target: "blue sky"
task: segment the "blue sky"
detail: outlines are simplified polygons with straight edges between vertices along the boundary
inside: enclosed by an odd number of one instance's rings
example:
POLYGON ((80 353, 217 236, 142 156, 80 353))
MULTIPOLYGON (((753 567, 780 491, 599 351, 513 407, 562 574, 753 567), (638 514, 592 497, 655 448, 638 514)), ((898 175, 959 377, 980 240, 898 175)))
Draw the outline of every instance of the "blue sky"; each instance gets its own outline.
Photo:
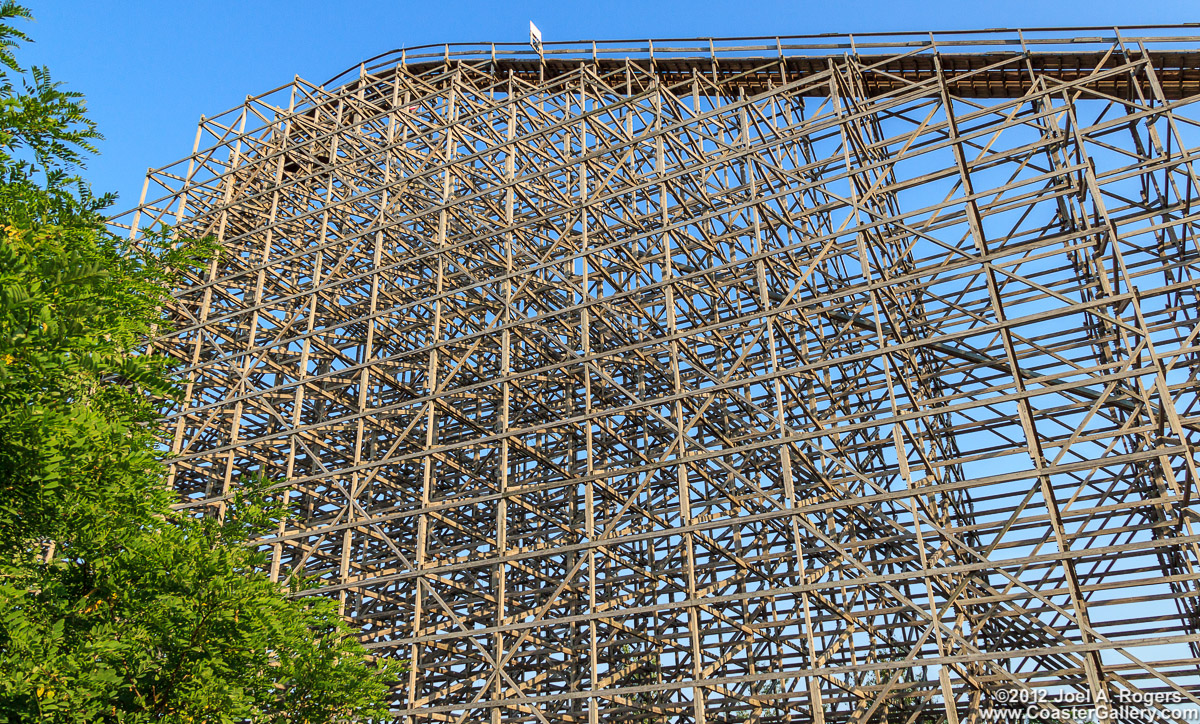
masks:
POLYGON ((92 114, 106 136, 100 157, 91 160, 87 174, 97 191, 118 191, 120 210, 136 204, 146 168, 163 166, 190 153, 198 116, 223 111, 256 94, 289 82, 295 74, 317 83, 384 50, 421 44, 463 41, 524 41, 530 19, 538 24, 548 41, 596 38, 696 37, 1073 25, 1172 23, 1200 20, 1197 3, 1184 0, 1005 0, 1001 2, 881 0, 851 3, 832 0, 755 1, 743 0, 547 2, 444 0, 344 3, 311 0, 167 2, 65 0, 31 7, 37 20, 27 28, 36 42, 19 56, 24 62, 48 65, 55 78, 86 94, 92 114))

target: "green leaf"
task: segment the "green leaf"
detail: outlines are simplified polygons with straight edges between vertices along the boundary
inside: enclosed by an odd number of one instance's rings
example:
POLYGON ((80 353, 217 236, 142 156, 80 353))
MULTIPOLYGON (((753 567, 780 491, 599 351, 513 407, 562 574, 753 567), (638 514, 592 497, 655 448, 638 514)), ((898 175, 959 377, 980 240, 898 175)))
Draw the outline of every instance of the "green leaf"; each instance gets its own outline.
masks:
MULTIPOLYGON (((161 311, 179 274, 199 269, 218 252, 212 240, 177 243, 167 228, 134 247, 106 232, 102 214, 112 195, 94 196, 77 172, 99 136, 80 95, 53 81, 47 69, 35 67, 15 80, 0 70, 0 554, 0 720, 12 722, 323 722, 342 717, 383 717, 390 683, 400 665, 372 662, 331 600, 290 597, 262 571, 265 559, 253 543, 291 513, 278 498, 279 482, 252 476, 238 482, 224 521, 183 517, 171 509, 176 497, 166 489, 159 412, 182 389, 169 358, 134 354, 166 322, 161 311)), ((11 23, 30 16, 24 7, 0 3, 0 69, 21 74, 14 52, 27 37, 11 23)))

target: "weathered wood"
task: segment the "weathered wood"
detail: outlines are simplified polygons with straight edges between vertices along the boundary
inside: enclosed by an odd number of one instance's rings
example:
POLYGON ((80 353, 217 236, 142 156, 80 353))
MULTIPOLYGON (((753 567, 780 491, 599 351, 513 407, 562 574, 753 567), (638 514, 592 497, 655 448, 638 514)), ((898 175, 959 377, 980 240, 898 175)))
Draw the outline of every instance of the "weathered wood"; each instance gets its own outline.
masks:
POLYGON ((320 87, 300 80, 201 122, 192 156, 150 173, 140 207, 112 223, 131 234, 172 219, 181 235, 215 235, 226 253, 176 290, 173 327, 153 347, 180 360, 187 399, 164 413, 180 505, 217 514, 246 473, 272 475, 301 513, 266 539, 272 577, 315 576, 313 595, 336 596, 373 651, 412 662, 393 694, 397 721, 859 722, 933 716, 972 722, 998 689, 1065 687, 1097 698, 1157 690, 1200 705, 1200 541, 1196 454, 1200 439, 1200 188, 1193 164, 1200 153, 1200 38, 1142 38, 1114 28, 1091 38, 1059 31, 545 45, 544 58, 504 45, 397 50, 320 87))

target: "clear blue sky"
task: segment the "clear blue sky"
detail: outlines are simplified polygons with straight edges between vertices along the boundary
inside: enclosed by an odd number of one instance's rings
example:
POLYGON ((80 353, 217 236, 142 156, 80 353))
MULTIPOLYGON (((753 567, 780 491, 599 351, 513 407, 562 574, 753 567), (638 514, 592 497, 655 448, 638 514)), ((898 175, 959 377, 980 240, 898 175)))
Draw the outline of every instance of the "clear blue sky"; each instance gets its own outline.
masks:
POLYGON ((1065 25, 1172 23, 1200 20, 1196 0, 974 0, 766 1, 742 0, 549 2, 445 0, 340 3, 332 0, 211 0, 207 2, 62 0, 31 6, 37 20, 27 28, 36 42, 19 56, 24 62, 48 65, 54 77, 88 96, 90 111, 107 137, 87 173, 97 191, 119 191, 121 210, 137 202, 146 168, 167 165, 190 152, 198 116, 227 110, 245 98, 289 82, 294 75, 319 83, 364 59, 393 48, 431 43, 470 41, 516 42, 526 40, 529 19, 539 24, 547 41, 598 38, 699 37, 1065 25))

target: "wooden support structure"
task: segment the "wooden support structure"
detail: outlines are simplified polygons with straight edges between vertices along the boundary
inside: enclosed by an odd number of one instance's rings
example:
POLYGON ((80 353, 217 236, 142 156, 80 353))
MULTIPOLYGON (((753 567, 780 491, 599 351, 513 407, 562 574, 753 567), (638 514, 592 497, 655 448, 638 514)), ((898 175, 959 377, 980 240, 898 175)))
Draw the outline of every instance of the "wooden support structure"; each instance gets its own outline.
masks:
POLYGON ((194 153, 150 174, 141 206, 111 223, 131 236, 169 220, 181 236, 216 236, 224 254, 176 290, 173 329, 154 345, 181 362, 187 398, 164 414, 180 505, 216 513, 248 473, 274 477, 299 514, 266 539, 272 576, 309 575, 320 584, 303 594, 335 597, 375 652, 411 662, 392 702, 397 722, 977 722, 1000 690, 1068 690, 1115 703, 1151 691, 1200 707, 1200 182, 1200 39, 1177 27, 1155 37, 1129 29, 678 41, 545 43, 544 54, 496 44, 397 50, 320 86, 300 79, 201 122, 194 153))

